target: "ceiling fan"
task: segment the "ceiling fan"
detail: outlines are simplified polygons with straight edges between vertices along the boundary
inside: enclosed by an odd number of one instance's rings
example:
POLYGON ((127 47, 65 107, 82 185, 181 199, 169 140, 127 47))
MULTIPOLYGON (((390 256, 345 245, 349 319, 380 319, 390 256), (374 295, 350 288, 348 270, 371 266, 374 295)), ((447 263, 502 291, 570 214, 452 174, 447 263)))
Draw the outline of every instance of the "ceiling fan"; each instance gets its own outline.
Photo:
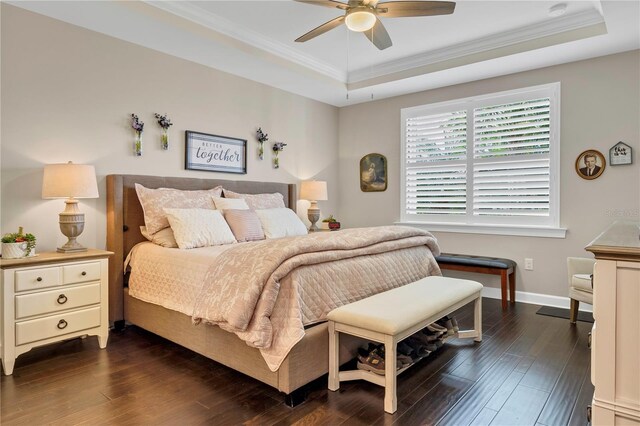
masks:
POLYGON ((455 2, 445 1, 387 1, 380 3, 376 0, 349 0, 347 4, 333 0, 295 0, 302 3, 343 10, 345 14, 321 25, 303 35, 294 41, 299 42, 306 42, 344 23, 350 30, 363 33, 378 49, 383 50, 391 46, 392 42, 388 33, 379 18, 384 17, 390 18, 444 15, 453 13, 455 8, 455 2))

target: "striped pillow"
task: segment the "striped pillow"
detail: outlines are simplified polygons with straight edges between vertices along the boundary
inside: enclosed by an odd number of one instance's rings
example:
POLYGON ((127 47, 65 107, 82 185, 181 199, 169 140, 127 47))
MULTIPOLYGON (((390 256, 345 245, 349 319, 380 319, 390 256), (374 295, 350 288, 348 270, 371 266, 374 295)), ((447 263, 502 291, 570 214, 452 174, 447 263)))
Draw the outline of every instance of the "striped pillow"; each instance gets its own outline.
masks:
POLYGON ((224 212, 224 216, 235 237, 238 242, 256 241, 265 239, 265 235, 260 221, 255 211, 254 210, 226 209, 224 212))

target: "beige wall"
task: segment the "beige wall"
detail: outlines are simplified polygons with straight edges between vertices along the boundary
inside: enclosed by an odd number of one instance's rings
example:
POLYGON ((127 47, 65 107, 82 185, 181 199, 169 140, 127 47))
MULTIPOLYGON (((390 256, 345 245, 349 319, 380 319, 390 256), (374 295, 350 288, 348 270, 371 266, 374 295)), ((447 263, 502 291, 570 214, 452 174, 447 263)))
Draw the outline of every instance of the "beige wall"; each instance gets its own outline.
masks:
POLYGON ((101 248, 106 244, 105 203, 105 175, 120 173, 266 181, 297 183, 301 179, 315 178, 328 180, 330 200, 319 204, 324 213, 337 213, 337 190, 338 112, 337 108, 64 23, 2 3, 1 40, 2 127, 1 132, 1 188, 2 210, 0 229, 2 233, 11 232, 21 225, 38 236, 38 250, 50 250, 66 241, 58 229, 58 213, 64 209, 63 200, 42 200, 40 196, 43 164, 71 161, 95 165, 99 181, 100 199, 82 200, 79 205, 86 217, 86 228, 80 240, 84 245, 101 248), (184 130, 191 130, 248 139, 248 171, 247 176, 184 170, 184 130), (258 125, 267 130, 272 141, 282 141, 289 144, 281 155, 281 169, 273 170, 270 151, 266 152, 264 161, 257 161, 257 143, 254 137, 258 125), (128 117, 136 112, 145 123, 143 157, 132 156, 133 133, 128 117), (170 150, 166 152, 159 149, 160 128, 153 119, 153 112, 167 113, 175 125, 170 128, 170 150))
MULTIPOLYGON (((635 155, 640 151, 640 54, 636 51, 377 101, 340 109, 70 25, 2 4, 1 23, 1 200, 0 232, 10 232, 20 224, 38 236, 40 250, 50 250, 66 241, 57 228, 57 214, 64 208, 62 200, 41 200, 40 195, 43 164, 71 161, 96 165, 101 199, 80 201, 88 223, 80 241, 88 246, 105 247, 105 174, 122 173, 294 182, 313 177, 329 181, 329 201, 320 203, 324 214, 334 213, 348 227, 389 224, 399 219, 400 108, 559 81, 562 85, 561 160, 561 224, 568 229, 567 239, 555 239, 444 233, 436 234, 444 251, 509 257, 519 262, 518 289, 529 292, 566 296, 565 257, 572 255, 589 255, 582 248, 617 216, 637 219, 640 206, 640 173, 635 155), (193 130, 248 139, 248 174, 244 176, 184 170, 184 130, 193 130), (605 152, 621 139, 635 149, 633 166, 608 167, 603 176, 592 182, 581 180, 572 169, 577 154, 590 147, 605 152), (358 159, 370 152, 381 152, 389 159, 389 189, 383 193, 361 193, 358 184, 358 159), (264 162, 256 159, 255 127, 262 126, 273 138, 289 144, 282 155, 281 170, 272 169, 269 151, 264 162), (131 154, 133 137, 128 115, 134 111, 145 121, 144 156, 138 159, 131 154), (160 130, 153 118, 153 112, 167 113, 175 124, 170 131, 171 150, 164 152, 159 149, 160 130), (535 258, 535 271, 526 271, 521 267, 525 257, 535 258)), ((484 283, 495 287, 497 280, 487 277, 484 283)))
MULTIPOLYGON (((519 262, 517 290, 561 296, 567 296, 566 256, 592 256, 582 249, 604 228, 618 217, 638 219, 640 206, 640 172, 637 155, 640 150, 640 55, 638 50, 614 55, 387 99, 340 109, 340 202, 339 217, 346 226, 380 225, 392 223, 400 218, 400 112, 402 108, 561 81, 561 225, 568 229, 566 239, 499 236, 440 232, 436 234, 443 251, 506 257, 519 262), (634 165, 607 167, 603 175, 595 181, 586 181, 577 176, 574 170, 574 162, 579 153, 590 148, 597 149, 608 157, 608 149, 621 140, 634 148, 634 165), (383 193, 362 193, 359 188, 358 165, 361 157, 372 151, 387 155, 389 166, 389 189, 383 193), (534 271, 524 271, 524 257, 534 258, 534 271)), ((482 279, 486 285, 495 286, 500 282, 491 277, 482 279)))

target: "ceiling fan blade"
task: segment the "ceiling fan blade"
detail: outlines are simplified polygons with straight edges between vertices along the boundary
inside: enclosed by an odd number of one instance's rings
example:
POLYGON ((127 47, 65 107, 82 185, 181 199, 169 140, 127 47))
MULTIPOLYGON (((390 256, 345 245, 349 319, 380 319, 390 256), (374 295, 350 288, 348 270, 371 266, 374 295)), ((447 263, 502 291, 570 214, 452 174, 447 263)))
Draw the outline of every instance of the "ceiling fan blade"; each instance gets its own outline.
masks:
POLYGON ((312 39, 333 29, 340 25, 344 22, 345 18, 344 16, 339 16, 341 17, 336 18, 321 25, 308 32, 295 40, 295 42, 305 42, 312 39))
POLYGON ((399 17, 430 16, 450 14, 454 12, 456 3, 447 1, 391 1, 377 4, 377 13, 382 17, 394 18, 399 17))
POLYGON ((377 19, 376 23, 372 29, 364 32, 363 33, 379 50, 383 50, 387 48, 392 46, 392 42, 388 33, 381 21, 377 19))
POLYGON ((295 0, 295 1, 312 5, 332 8, 336 9, 346 10, 348 7, 348 5, 338 1, 330 0, 295 0))

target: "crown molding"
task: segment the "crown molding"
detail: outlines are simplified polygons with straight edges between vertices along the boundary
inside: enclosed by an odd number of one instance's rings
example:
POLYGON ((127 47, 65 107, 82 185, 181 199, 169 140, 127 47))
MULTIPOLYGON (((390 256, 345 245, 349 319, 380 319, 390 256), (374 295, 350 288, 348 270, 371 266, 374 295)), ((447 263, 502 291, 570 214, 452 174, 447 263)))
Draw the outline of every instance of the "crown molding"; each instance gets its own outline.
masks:
POLYGON ((191 2, 176 0, 158 1, 144 0, 144 3, 201 25, 215 31, 292 62, 305 67, 343 83, 347 81, 346 73, 324 62, 302 53, 282 43, 270 39, 259 33, 230 21, 196 5, 191 2))
POLYGON ((352 71, 348 76, 348 83, 351 84, 371 80, 391 74, 404 72, 416 68, 424 67, 438 63, 456 59, 535 40, 571 31, 604 24, 604 19, 601 13, 594 9, 574 14, 562 16, 546 22, 531 25, 462 43, 418 54, 381 64, 352 71))

